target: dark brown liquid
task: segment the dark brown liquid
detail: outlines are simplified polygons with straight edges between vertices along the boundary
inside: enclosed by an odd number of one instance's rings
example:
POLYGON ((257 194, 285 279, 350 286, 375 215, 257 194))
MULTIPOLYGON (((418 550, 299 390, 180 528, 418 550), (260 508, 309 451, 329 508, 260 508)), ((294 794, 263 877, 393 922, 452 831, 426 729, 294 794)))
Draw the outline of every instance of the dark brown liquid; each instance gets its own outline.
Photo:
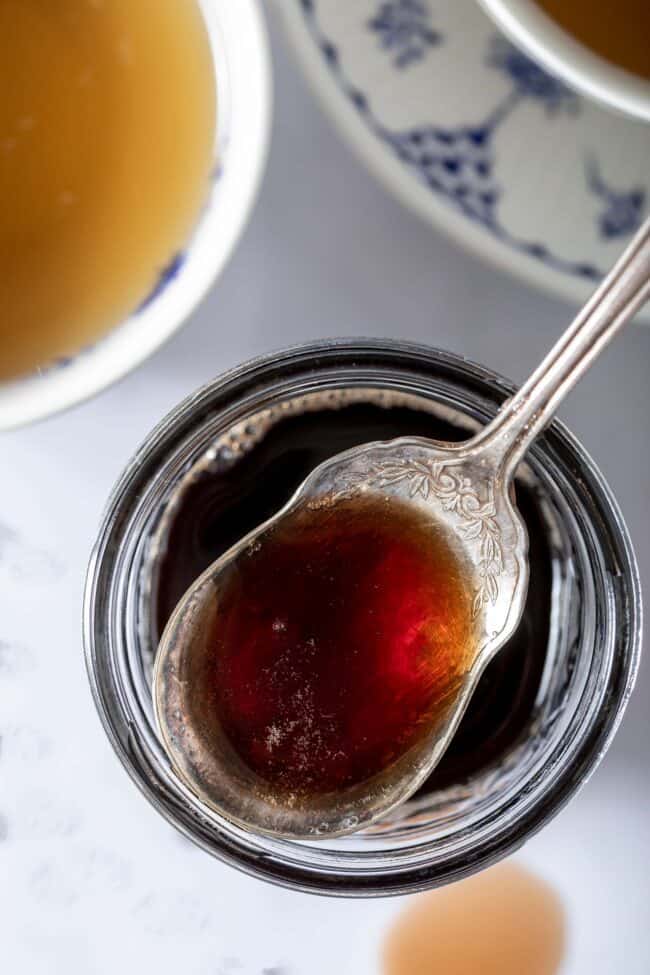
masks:
POLYGON ((242 762, 278 793, 301 796, 329 793, 362 783, 383 771, 442 723, 457 696, 473 650, 472 595, 465 570, 444 534, 432 527, 430 518, 406 503, 363 494, 314 508, 304 505, 287 515, 231 563, 220 584, 214 623, 206 641, 201 677, 188 688, 189 711, 199 717, 209 740, 224 733, 242 762))
POLYGON ((584 45, 611 62, 643 78, 650 78, 650 0, 559 0, 535 0, 549 16, 584 45))
MULTIPOLYGON (((171 518, 167 538, 167 552, 160 565, 155 603, 159 634, 186 589, 213 560, 282 507, 313 468, 326 459, 350 447, 375 440, 386 440, 407 434, 445 440, 463 440, 468 434, 429 414, 405 407, 384 408, 369 404, 358 404, 335 410, 324 410, 288 416, 269 430, 261 440, 228 469, 215 474, 206 471, 189 486, 171 518)), ((517 632, 486 669, 453 741, 425 788, 436 789, 457 783, 491 764, 521 736, 528 723, 540 683, 546 655, 550 615, 550 554, 543 520, 534 491, 519 482, 517 492, 518 507, 528 527, 530 539, 530 585, 523 618, 517 632)))

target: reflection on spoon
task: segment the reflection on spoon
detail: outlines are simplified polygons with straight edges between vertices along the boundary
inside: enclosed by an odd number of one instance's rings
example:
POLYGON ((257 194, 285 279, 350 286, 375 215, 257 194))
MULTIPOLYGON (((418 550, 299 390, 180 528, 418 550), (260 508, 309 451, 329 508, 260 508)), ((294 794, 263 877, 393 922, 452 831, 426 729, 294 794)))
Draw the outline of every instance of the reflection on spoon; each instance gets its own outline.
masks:
POLYGON ((565 914, 559 898, 549 886, 533 874, 513 863, 500 865, 459 883, 411 899, 391 930, 384 945, 382 975, 557 975, 564 954, 565 938, 565 914))

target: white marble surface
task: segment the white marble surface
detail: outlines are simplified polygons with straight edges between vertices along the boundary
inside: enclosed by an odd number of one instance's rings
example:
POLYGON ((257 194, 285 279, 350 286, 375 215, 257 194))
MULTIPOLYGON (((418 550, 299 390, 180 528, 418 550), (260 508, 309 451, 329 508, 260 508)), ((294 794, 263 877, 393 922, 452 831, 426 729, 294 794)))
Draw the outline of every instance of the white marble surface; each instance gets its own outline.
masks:
MULTIPOLYGON (((243 359, 298 340, 335 335, 403 336, 453 349, 521 380, 565 324, 571 309, 481 265, 410 216, 374 184, 324 120, 278 33, 274 30, 277 96, 274 141, 262 197, 243 243, 220 283, 189 326, 145 366, 102 396, 68 414, 4 437, 0 443, 0 900, 0 971, 22 975, 108 975, 117 971, 196 975, 332 975, 374 975, 381 932, 400 905, 395 901, 345 903, 288 893, 254 881, 215 863, 178 836, 143 800, 115 760, 94 712, 81 657, 80 616, 85 565, 105 498, 124 463, 162 414, 203 381, 243 359)), ((647 905, 650 901, 649 669, 646 665, 625 722, 606 761, 580 796, 521 856, 553 881, 566 900, 572 928, 566 975, 645 975, 650 969, 647 905)), ((600 462, 617 493, 636 542, 644 582, 650 584, 650 524, 648 517, 650 413, 650 329, 634 328, 618 341, 572 396, 562 414, 600 462)))

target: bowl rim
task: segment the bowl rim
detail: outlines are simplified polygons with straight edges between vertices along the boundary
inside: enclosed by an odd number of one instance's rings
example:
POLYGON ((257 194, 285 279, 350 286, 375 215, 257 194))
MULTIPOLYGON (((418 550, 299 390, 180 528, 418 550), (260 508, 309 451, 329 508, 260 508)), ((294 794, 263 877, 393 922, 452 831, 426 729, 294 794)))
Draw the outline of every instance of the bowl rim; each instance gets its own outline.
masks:
POLYGON ((551 73, 565 81, 569 86, 604 106, 637 120, 650 122, 650 82, 620 67, 597 54, 573 37, 532 0, 479 0, 480 4, 509 38, 551 73))
POLYGON ((268 32, 261 5, 255 0, 199 0, 216 62, 225 62, 219 85, 219 108, 217 120, 217 147, 225 166, 218 165, 214 185, 204 212, 199 219, 179 274, 152 303, 124 320, 93 345, 71 357, 0 386, 0 431, 10 430, 50 416, 77 405, 121 379, 147 359, 182 327, 225 267, 247 225, 260 188, 269 150, 272 110, 272 75, 268 32))

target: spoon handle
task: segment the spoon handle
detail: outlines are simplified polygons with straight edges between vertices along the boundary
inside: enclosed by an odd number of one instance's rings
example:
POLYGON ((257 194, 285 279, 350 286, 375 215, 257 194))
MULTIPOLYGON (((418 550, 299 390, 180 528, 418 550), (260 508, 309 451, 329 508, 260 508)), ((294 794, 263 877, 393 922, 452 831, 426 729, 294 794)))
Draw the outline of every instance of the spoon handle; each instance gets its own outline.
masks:
POLYGON ((493 421, 476 437, 472 446, 490 454, 507 478, 511 475, 530 444, 551 419, 560 403, 616 334, 650 297, 650 217, 643 224, 621 257, 602 282, 567 330, 527 381, 513 397, 505 403, 493 421))

